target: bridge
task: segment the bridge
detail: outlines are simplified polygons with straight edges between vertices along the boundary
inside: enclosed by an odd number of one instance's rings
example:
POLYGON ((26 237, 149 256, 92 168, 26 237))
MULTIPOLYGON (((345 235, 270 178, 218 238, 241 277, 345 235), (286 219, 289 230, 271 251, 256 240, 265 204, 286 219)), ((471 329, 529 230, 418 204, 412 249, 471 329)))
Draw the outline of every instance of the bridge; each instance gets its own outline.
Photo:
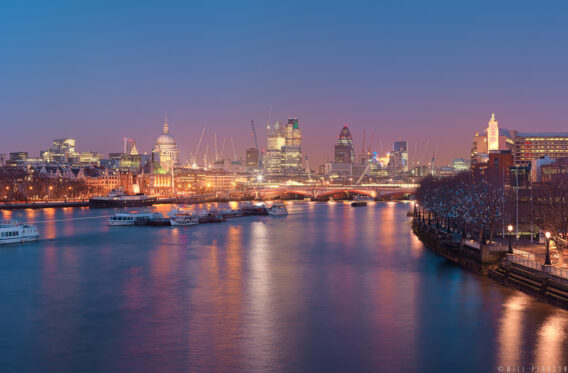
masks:
POLYGON ((254 187, 257 197, 261 199, 274 199, 300 197, 308 198, 321 199, 331 198, 338 199, 349 199, 354 196, 365 196, 375 198, 393 199, 407 197, 414 194, 419 185, 417 184, 371 184, 351 185, 331 184, 321 185, 295 183, 277 184, 256 184, 254 187))

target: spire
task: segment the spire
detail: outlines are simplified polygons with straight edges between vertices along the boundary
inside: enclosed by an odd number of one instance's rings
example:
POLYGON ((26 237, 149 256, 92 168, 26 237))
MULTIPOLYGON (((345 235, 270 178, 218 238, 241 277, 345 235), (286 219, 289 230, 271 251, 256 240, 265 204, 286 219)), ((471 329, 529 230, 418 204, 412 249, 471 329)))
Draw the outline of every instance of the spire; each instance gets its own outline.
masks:
POLYGON ((168 134, 169 132, 168 124, 167 120, 167 116, 166 115, 165 119, 163 131, 164 134, 168 134))
POLYGON ((495 121, 495 115, 493 112, 491 115, 491 120, 494 121, 495 121))

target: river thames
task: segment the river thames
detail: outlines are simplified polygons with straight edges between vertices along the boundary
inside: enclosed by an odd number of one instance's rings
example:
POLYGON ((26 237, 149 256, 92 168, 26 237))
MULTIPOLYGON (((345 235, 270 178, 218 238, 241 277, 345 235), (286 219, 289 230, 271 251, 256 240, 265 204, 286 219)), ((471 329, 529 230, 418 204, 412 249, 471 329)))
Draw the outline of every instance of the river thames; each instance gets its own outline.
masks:
MULTIPOLYGON (((232 219, 226 223, 179 227, 109 227, 105 222, 116 210, 76 208, 2 212, 3 218, 19 219, 37 225, 43 238, 35 244, 0 246, 0 372, 167 372, 171 371, 322 372, 396 371, 421 372, 488 372, 515 369, 563 369, 568 363, 568 313, 456 266, 425 248, 411 231, 407 214, 410 203, 370 202, 367 207, 353 208, 347 203, 301 202, 286 202, 290 215, 283 217, 255 216, 232 219)), ((171 206, 159 206, 157 210, 166 213, 171 206)))

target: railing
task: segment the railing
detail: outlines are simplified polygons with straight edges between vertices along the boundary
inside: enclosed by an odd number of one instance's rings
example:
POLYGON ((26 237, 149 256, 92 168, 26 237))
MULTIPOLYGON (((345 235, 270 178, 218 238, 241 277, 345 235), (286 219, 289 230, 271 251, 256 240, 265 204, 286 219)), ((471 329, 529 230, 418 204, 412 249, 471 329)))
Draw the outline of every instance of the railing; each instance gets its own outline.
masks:
MULTIPOLYGON (((543 272, 556 277, 568 280, 568 269, 551 266, 545 266, 540 262, 539 262, 519 256, 515 255, 508 255, 506 259, 510 261, 535 270, 543 272)), ((533 256, 535 254, 526 253, 533 256)))
POLYGON ((515 255, 511 255, 513 256, 508 256, 508 259, 513 262, 521 265, 526 267, 541 271, 543 266, 542 263, 522 257, 517 256, 515 255))
POLYGON ((532 253, 527 252, 522 250, 514 249, 513 248, 513 252, 514 254, 530 260, 535 260, 535 255, 532 253))
POLYGON ((480 250, 481 247, 479 243, 473 240, 464 240, 464 245, 475 249, 480 250))
POLYGON ((545 266, 546 272, 547 272, 557 277, 568 279, 568 269, 551 266, 545 266))
POLYGON ((508 247, 502 245, 497 244, 493 245, 489 245, 489 251, 492 252, 504 252, 508 251, 508 247))

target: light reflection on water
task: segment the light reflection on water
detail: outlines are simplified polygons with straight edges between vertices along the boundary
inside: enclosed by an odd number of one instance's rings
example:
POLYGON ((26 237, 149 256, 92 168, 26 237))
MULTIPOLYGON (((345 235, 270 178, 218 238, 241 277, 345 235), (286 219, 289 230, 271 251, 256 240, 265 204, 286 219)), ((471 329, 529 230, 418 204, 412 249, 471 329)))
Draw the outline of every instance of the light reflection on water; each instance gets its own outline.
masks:
MULTIPOLYGON (((499 366, 566 366, 568 313, 459 268, 427 250, 411 232, 406 214, 411 204, 370 202, 367 207, 354 208, 343 202, 319 203, 287 200, 288 217, 244 217, 223 223, 183 227, 109 227, 105 222, 115 210, 55 209, 2 212, 2 218, 15 218, 36 223, 44 239, 32 244, 0 247, 0 371, 318 371, 496 371, 499 366)), ((166 214, 173 206, 161 205, 155 209, 166 214)), ((218 208, 237 207, 233 204, 210 204, 218 208)))

